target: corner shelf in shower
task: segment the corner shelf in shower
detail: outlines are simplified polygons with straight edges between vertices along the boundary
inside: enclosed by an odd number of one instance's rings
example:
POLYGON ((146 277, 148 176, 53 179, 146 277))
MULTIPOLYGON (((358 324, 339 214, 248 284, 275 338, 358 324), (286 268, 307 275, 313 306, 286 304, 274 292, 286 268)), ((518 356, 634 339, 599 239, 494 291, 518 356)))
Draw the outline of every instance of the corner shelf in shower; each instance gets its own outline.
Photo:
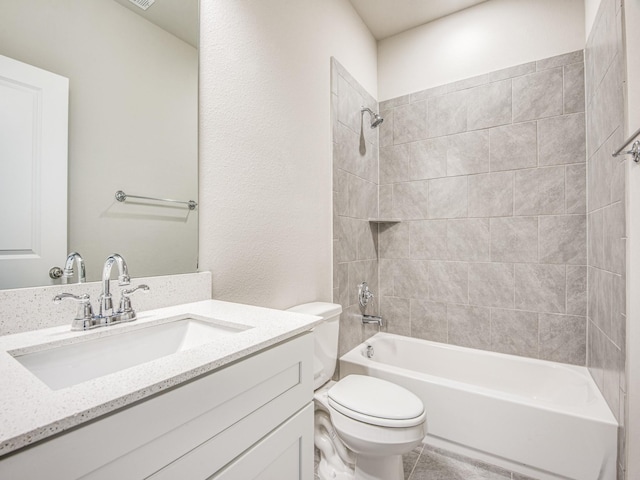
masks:
POLYGON ((369 222, 372 223, 378 224, 397 223, 401 223, 402 221, 401 219, 397 218, 369 218, 369 222))

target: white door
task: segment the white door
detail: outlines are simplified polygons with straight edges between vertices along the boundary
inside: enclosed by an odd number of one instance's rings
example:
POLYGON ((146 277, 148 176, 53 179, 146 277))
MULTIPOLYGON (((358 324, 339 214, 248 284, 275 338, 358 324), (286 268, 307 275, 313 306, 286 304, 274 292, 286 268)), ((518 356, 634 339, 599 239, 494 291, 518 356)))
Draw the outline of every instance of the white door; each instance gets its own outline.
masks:
POLYGON ((0 289, 50 284, 49 269, 64 262, 67 252, 67 148, 69 79, 0 55, 0 289))

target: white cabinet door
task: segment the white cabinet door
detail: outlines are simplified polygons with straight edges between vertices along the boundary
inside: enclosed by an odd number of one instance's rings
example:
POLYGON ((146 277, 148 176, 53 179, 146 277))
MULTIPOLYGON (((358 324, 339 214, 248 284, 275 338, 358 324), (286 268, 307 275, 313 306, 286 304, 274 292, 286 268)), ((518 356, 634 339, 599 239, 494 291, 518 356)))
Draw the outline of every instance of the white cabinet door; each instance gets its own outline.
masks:
POLYGON ((51 267, 63 263, 67 253, 67 193, 68 79, 0 55, 0 289, 49 284, 48 272, 51 267))

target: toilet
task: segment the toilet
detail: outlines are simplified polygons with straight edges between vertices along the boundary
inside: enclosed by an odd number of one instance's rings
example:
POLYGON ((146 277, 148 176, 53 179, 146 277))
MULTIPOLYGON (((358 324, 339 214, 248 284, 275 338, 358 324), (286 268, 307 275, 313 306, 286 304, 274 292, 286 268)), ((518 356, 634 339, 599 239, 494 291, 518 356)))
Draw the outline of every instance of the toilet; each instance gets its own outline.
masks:
POLYGON ((314 328, 314 395, 315 411, 314 442, 320 453, 318 475, 321 480, 400 480, 404 478, 402 456, 420 444, 425 435, 426 412, 421 400, 408 390, 385 380, 361 375, 350 375, 337 382, 331 380, 337 364, 339 323, 342 306, 333 303, 315 302, 292 307, 289 311, 324 317, 324 322, 314 328))

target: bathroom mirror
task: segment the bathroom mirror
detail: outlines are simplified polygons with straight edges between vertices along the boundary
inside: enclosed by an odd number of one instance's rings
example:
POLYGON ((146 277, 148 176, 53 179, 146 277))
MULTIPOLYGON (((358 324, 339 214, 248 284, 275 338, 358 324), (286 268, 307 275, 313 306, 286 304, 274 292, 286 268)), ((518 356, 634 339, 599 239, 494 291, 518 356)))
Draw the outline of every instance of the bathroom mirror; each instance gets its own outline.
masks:
MULTIPOLYGON (((198 0, 1 0, 0 54, 69 79, 68 179, 67 198, 67 251, 53 266, 63 267, 67 252, 77 251, 84 257, 88 281, 100 279, 105 258, 112 253, 120 253, 126 260, 132 277, 194 272, 197 268, 197 241, 198 207, 190 211, 187 205, 130 198, 119 203, 114 196, 118 190, 129 195, 198 202, 197 168, 198 160, 198 0), (137 4, 151 4, 145 12, 137 4)), ((5 278, 0 288, 57 284, 61 280, 50 280, 48 267, 32 283, 13 284, 5 278)), ((41 232, 42 239, 52 232, 41 232)), ((12 208, 4 203, 0 208, 12 208)))

